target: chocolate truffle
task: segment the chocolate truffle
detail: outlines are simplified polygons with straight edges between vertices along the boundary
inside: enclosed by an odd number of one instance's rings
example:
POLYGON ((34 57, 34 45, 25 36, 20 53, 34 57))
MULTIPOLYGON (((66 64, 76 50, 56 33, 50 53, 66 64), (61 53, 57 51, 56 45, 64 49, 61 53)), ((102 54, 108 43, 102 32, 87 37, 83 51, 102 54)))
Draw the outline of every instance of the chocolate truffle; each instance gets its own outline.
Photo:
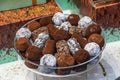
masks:
POLYGON ((85 50, 89 52, 90 56, 94 56, 93 57, 99 54, 100 54, 100 48, 98 44, 94 42, 89 42, 91 43, 87 43, 84 48, 85 50))
POLYGON ((81 18, 78 23, 78 26, 84 29, 85 29, 90 25, 94 23, 90 17, 86 16, 85 16, 81 18))
MULTIPOLYGON (((68 53, 64 53, 60 55, 57 59, 57 66, 60 67, 66 67, 74 65, 74 61, 75 62, 73 57, 69 54, 68 53)), ((71 69, 57 69, 56 72, 56 74, 62 75, 69 74, 71 71, 71 69)))
POLYGON ((68 45, 71 53, 74 54, 75 52, 76 51, 80 49, 81 48, 80 45, 75 38, 70 38, 67 42, 68 45))
POLYGON ((53 55, 49 54, 45 54, 40 60, 40 67, 37 69, 41 72, 46 73, 50 73, 54 71, 53 69, 49 68, 50 67, 55 67, 56 65, 56 59, 53 55))
POLYGON ((43 54, 54 54, 55 52, 55 41, 53 40, 47 40, 45 44, 45 47, 43 49, 43 54))
POLYGON ((49 24, 52 24, 52 16, 46 16, 48 17, 44 17, 39 20, 39 22, 41 26, 45 26, 49 24))
POLYGON ((65 22, 64 22, 61 24, 62 25, 57 28, 61 29, 62 27, 63 30, 68 31, 69 31, 69 30, 72 25, 67 21, 65 22))
POLYGON ((104 46, 104 38, 99 34, 94 34, 90 35, 90 37, 88 38, 88 42, 94 42, 98 44, 101 48, 104 46))
POLYGON ((78 63, 82 63, 89 60, 90 59, 90 55, 89 54, 86 50, 82 49, 79 49, 78 52, 77 50, 73 56, 76 62, 78 63))
POLYGON ((66 67, 74 65, 74 58, 68 53, 64 53, 60 55, 61 56, 57 58, 57 63, 58 67, 66 67))
POLYGON ((52 24, 48 24, 50 25, 47 25, 48 30, 51 38, 53 38, 53 35, 56 30, 59 30, 52 24))
POLYGON ((20 28, 16 33, 16 38, 18 39, 22 37, 30 38, 31 36, 31 31, 27 28, 20 28))
POLYGON ((66 19, 66 16, 62 13, 60 12, 58 12, 53 15, 52 20, 56 26, 60 26, 66 19))
POLYGON ((71 36, 73 37, 77 40, 81 47, 84 48, 84 47, 87 43, 87 40, 82 37, 81 35, 75 33, 71 36))
POLYGON ((42 50, 35 46, 31 46, 33 45, 29 46, 29 47, 26 51, 26 55, 25 55, 28 60, 32 60, 37 61, 35 60, 40 60, 40 59, 42 56, 42 50))
POLYGON ((91 24, 90 27, 89 25, 85 32, 85 33, 88 38, 91 34, 96 33, 100 34, 101 33, 101 29, 99 25, 95 24, 91 24))
POLYGON ((69 48, 67 42, 68 41, 62 40, 61 40, 57 42, 56 45, 57 50, 57 54, 68 53, 70 53, 69 48))
POLYGON ((44 32, 48 33, 48 28, 44 26, 42 27, 41 27, 37 29, 32 32, 32 36, 34 40, 37 38, 40 33, 44 32))
POLYGON ((27 27, 31 32, 39 28, 40 26, 39 22, 35 21, 33 21, 27 25, 27 27))
POLYGON ((16 40, 16 48, 20 51, 24 52, 31 44, 28 38, 18 38, 20 39, 16 40))
POLYGON ((37 69, 40 62, 41 61, 32 61, 28 60, 30 61, 26 60, 25 61, 25 65, 30 68, 35 69, 37 69))
POLYGON ((80 17, 76 14, 70 14, 67 19, 67 21, 68 21, 72 24, 70 25, 74 25, 77 26, 78 24, 79 19, 80 21, 80 17))
POLYGON ((39 34, 37 39, 35 39, 35 43, 34 41, 33 45, 39 47, 37 48, 43 49, 44 46, 47 39, 49 39, 49 35, 45 32, 43 32, 39 34))
POLYGON ((55 31, 53 37, 56 42, 60 40, 68 40, 70 37, 69 33, 62 29, 55 31))
POLYGON ((70 26, 69 33, 71 34, 76 33, 81 35, 82 30, 83 29, 76 26, 72 26, 71 28, 70 26))

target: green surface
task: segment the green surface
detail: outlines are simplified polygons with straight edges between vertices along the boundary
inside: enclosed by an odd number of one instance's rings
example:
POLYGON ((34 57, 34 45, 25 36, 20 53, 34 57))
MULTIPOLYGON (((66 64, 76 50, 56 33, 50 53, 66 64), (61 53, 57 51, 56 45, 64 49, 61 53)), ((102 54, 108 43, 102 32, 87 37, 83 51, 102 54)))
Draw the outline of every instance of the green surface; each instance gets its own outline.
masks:
MULTIPOLYGON (((32 4, 32 0, 0 0, 0 11, 5 10, 14 9, 24 7, 33 5, 32 4)), ((37 4, 42 4, 46 2, 46 0, 37 0, 37 4)))
MULTIPOLYGON (((1 49, 0 54, 0 64, 9 62, 17 60, 17 54, 15 50, 13 48, 9 49, 9 52, 7 48, 3 48, 5 49, 1 49)), ((102 31, 102 35, 103 34, 108 44, 108 42, 111 42, 120 40, 120 29, 116 28, 112 29, 114 28, 104 29, 103 27, 102 31)), ((77 7, 71 2, 67 3, 69 2, 66 0, 56 0, 59 4, 60 7, 61 5, 62 10, 69 10, 67 9, 72 10, 72 13, 78 13, 79 11, 77 7)))
POLYGON ((9 48, 11 49, 5 48, 4 48, 0 50, 0 64, 1 64, 14 61, 17 60, 17 54, 14 48, 9 48))

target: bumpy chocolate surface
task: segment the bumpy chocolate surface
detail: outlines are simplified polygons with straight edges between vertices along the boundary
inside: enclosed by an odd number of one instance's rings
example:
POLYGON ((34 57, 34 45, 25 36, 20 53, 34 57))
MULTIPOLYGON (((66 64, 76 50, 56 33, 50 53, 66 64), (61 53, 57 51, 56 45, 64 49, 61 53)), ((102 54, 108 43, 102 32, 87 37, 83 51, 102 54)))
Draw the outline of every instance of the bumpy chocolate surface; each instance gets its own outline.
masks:
POLYGON ((34 60, 34 61, 38 60, 39 61, 42 56, 42 50, 35 46, 28 46, 30 47, 26 50, 26 54, 25 55, 28 60, 34 60))
POLYGON ((70 26, 69 33, 71 34, 76 33, 81 35, 82 32, 82 28, 76 26, 72 26, 71 28, 70 26))
POLYGON ((56 12, 58 13, 55 13, 52 19, 52 20, 56 26, 60 26, 66 19, 66 16, 62 13, 60 12, 56 12))
POLYGON ((61 30, 56 30, 53 35, 53 37, 56 42, 60 40, 68 40, 70 37, 69 33, 67 31, 60 29, 61 30))
POLYGON ((68 31, 69 31, 69 30, 72 25, 71 26, 70 22, 66 21, 67 22, 63 22, 60 27, 57 28, 61 29, 62 27, 63 30, 68 31))
POLYGON ((41 18, 39 21, 39 22, 41 26, 45 26, 49 24, 50 24, 54 23, 52 21, 52 16, 46 16, 48 17, 41 18))
POLYGON ((41 27, 37 29, 32 32, 32 36, 34 40, 37 38, 40 33, 44 32, 48 33, 48 28, 44 26, 42 27, 41 27))
POLYGON ((16 47, 18 50, 23 52, 24 51, 30 46, 28 45, 32 45, 31 44, 28 38, 19 38, 16 42, 16 47))
POLYGON ((68 41, 62 40, 60 42, 59 40, 56 44, 57 52, 59 54, 66 53, 70 53, 69 48, 67 42, 68 41))
POLYGON ((73 56, 76 62, 78 63, 82 63, 89 60, 90 59, 90 55, 89 54, 86 50, 82 49, 79 49, 78 52, 77 50, 73 56))
POLYGON ((31 36, 31 31, 27 28, 20 28, 16 33, 16 38, 18 39, 22 37, 30 38, 31 36))
POLYGON ((27 27, 31 32, 39 28, 40 26, 40 24, 36 21, 34 21, 30 23, 27 25, 27 27))
POLYGON ((80 17, 79 16, 75 14, 72 14, 68 16, 67 21, 68 21, 72 24, 70 25, 74 25, 77 26, 78 24, 79 19, 80 21, 80 17))
POLYGON ((81 35, 75 33, 71 36, 73 37, 77 40, 81 47, 84 48, 84 47, 87 43, 87 39, 83 38, 81 35))
POLYGON ((54 54, 55 52, 55 41, 53 40, 47 40, 45 44, 45 48, 44 46, 43 51, 42 53, 45 54, 54 54))
MULTIPOLYGON (((99 55, 100 51, 100 48, 98 44, 94 42, 92 42, 88 43, 87 41, 89 38, 83 35, 83 31, 84 33, 89 27, 89 25, 93 25, 94 22, 88 17, 86 16, 79 20, 80 22, 81 20, 81 24, 76 26, 72 26, 78 23, 79 23, 77 18, 77 23, 71 25, 69 21, 67 19, 66 21, 66 16, 62 13, 58 12, 60 13, 56 13, 56 14, 49 18, 48 23, 47 20, 48 18, 41 19, 43 18, 41 18, 35 21, 38 23, 39 21, 40 26, 41 27, 32 31, 32 36, 30 36, 29 40, 33 41, 32 45, 27 48, 26 51, 26 53, 22 56, 25 56, 26 59, 31 61, 32 62, 40 61, 40 62, 39 66, 34 65, 30 64, 27 63, 27 66, 32 68, 37 67, 37 70, 41 72, 42 73, 51 74, 49 73, 55 72, 56 74, 63 75, 70 74, 70 73, 73 68, 68 68, 67 67, 71 66, 75 65, 80 64, 87 61, 91 58, 97 55, 99 55), (54 19, 57 19, 63 23, 61 23, 56 25, 54 21, 54 19), (59 68, 54 69, 51 67, 61 67, 60 70, 59 68), (64 70, 62 67, 65 67, 66 67, 64 70), (53 23, 51 22, 53 19, 53 23), (82 22, 84 23, 82 26, 82 22)), ((81 67, 83 66, 74 67, 74 70, 77 71, 82 71, 83 68, 83 72, 87 67, 87 64, 85 64, 85 68, 81 67)), ((73 19, 72 17, 71 20, 73 20, 75 19, 75 15, 73 19)), ((25 51, 20 51, 22 55, 22 52, 24 53, 25 51)), ((91 39, 88 41, 92 41, 91 39)), ((28 26, 27 24, 26 28, 28 26)), ((91 33, 90 36, 92 36, 91 33)))
POLYGON ((65 67, 74 65, 74 59, 70 54, 64 53, 65 54, 61 54, 60 57, 57 58, 57 65, 60 67, 65 67))
POLYGON ((67 42, 68 45, 71 53, 74 54, 75 52, 76 51, 80 49, 81 48, 80 45, 75 38, 70 38, 67 42))
POLYGON ((101 35, 97 34, 93 34, 89 36, 91 37, 88 38, 88 42, 94 42, 98 44, 101 48, 104 46, 104 39, 101 35))
POLYGON ((90 17, 86 16, 85 16, 81 18, 78 23, 78 26, 84 29, 86 29, 89 25, 93 23, 92 19, 90 17))
POLYGON ((47 54, 43 56, 40 61, 40 65, 48 66, 52 66, 50 67, 55 66, 56 66, 56 59, 53 55, 49 54, 47 54))
POLYGON ((44 46, 47 39, 49 39, 49 35, 45 32, 43 32, 39 34, 37 40, 36 38, 33 44, 34 46, 38 46, 37 47, 42 49, 44 46))
POLYGON ((92 25, 89 25, 85 32, 85 33, 88 38, 91 34, 96 33, 100 34, 101 33, 101 29, 99 25, 95 24, 90 24, 92 25))
POLYGON ((93 42, 86 44, 84 48, 85 50, 89 52, 90 56, 95 56, 99 54, 100 54, 100 48, 98 44, 94 42, 93 42))

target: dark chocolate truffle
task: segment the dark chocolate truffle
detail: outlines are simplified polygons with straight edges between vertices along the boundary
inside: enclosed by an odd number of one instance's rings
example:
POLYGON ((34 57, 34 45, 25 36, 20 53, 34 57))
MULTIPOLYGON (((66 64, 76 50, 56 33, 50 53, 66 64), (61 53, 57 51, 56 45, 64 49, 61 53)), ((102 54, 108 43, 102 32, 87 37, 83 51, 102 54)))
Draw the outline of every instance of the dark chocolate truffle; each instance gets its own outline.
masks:
POLYGON ((90 35, 90 37, 88 38, 88 42, 93 42, 97 43, 100 47, 103 47, 104 43, 104 38, 99 34, 94 34, 90 35))
POLYGON ((57 59, 57 63, 58 67, 65 67, 74 65, 74 58, 68 53, 64 53, 60 55, 57 59))
POLYGON ((28 38, 19 38, 16 42, 16 48, 20 51, 24 51, 30 46, 28 45, 32 45, 31 44, 28 38))
POLYGON ((72 26, 71 28, 70 26, 69 33, 71 34, 75 33, 80 34, 82 33, 82 28, 80 28, 76 26, 72 26))
POLYGON ((48 28, 44 26, 42 27, 41 27, 37 29, 32 32, 32 36, 34 40, 37 38, 40 33, 44 32, 48 33, 48 28))
POLYGON ((33 21, 27 25, 27 27, 31 32, 39 28, 40 26, 39 22, 35 21, 33 21))
POLYGON ((69 33, 66 31, 62 29, 55 31, 53 37, 56 42, 60 40, 68 40, 70 37, 69 33))
POLYGON ((68 53, 70 53, 68 43, 67 45, 67 41, 63 40, 61 40, 56 43, 57 54, 68 53))
POLYGON ((50 25, 47 25, 49 33, 51 38, 53 38, 53 35, 56 30, 59 30, 52 24, 48 24, 50 25))
POLYGON ((73 37, 77 40, 81 47, 84 48, 84 47, 87 43, 87 40, 82 37, 81 35, 75 33, 71 36, 73 37))
POLYGON ((86 37, 89 37, 91 34, 96 33, 100 34, 101 33, 101 29, 99 25, 95 24, 92 24, 89 26, 88 27, 85 31, 86 37))
POLYGON ((37 69, 40 62, 41 61, 33 61, 25 60, 25 65, 30 68, 35 69, 37 69))
MULTIPOLYGON (((64 53, 60 55, 57 59, 57 63, 58 67, 65 67, 74 65, 74 61, 75 62, 73 57, 69 54, 68 53, 64 53)), ((58 69, 54 72, 56 72, 56 74, 63 75, 70 74, 71 70, 71 68, 64 69, 60 68, 62 69, 58 69)))
POLYGON ((78 52, 77 50, 73 56, 76 62, 78 63, 82 63, 89 60, 90 59, 90 55, 89 54, 86 50, 82 49, 79 49, 78 52))
POLYGON ((47 40, 45 44, 45 47, 43 49, 43 54, 54 54, 55 52, 55 41, 53 40, 47 40))
POLYGON ((48 17, 41 18, 39 21, 39 22, 41 26, 45 26, 49 24, 50 24, 54 23, 52 21, 52 16, 46 16, 48 17))
POLYGON ((32 60, 37 61, 35 60, 40 60, 40 59, 42 56, 42 50, 35 46, 29 46, 29 47, 26 51, 26 55, 25 55, 28 60, 32 60))
POLYGON ((71 24, 72 25, 73 25, 77 26, 78 24, 79 19, 80 21, 80 17, 76 14, 73 14, 69 15, 67 19, 71 24))

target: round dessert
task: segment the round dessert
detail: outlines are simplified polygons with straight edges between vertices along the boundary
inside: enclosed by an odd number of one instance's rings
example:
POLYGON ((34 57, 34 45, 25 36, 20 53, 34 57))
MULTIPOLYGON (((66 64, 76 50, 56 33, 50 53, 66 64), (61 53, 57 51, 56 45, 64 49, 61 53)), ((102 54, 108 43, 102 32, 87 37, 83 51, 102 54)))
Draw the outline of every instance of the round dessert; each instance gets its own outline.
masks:
POLYGON ((100 34, 101 33, 101 29, 99 25, 95 24, 90 24, 92 25, 89 25, 87 29, 85 31, 86 36, 89 37, 91 34, 96 33, 100 34))
POLYGON ((16 38, 18 39, 22 37, 30 38, 31 36, 31 31, 27 28, 20 28, 16 33, 16 38))
POLYGON ((78 63, 82 63, 89 60, 90 59, 90 55, 89 54, 86 50, 82 49, 79 49, 78 52, 77 50, 73 56, 76 62, 78 63))
POLYGON ((45 43, 48 38, 49 40, 49 35, 45 32, 43 32, 39 34, 37 40, 36 38, 33 44, 34 46, 38 46, 37 47, 42 49, 43 48, 45 43))
POLYGON ((46 76, 53 76, 54 75, 58 77, 61 75, 62 76, 70 75, 75 74, 78 72, 81 73, 86 71, 90 69, 95 65, 97 64, 97 63, 100 59, 102 54, 101 51, 103 50, 105 42, 104 43, 104 38, 100 35, 101 31, 101 27, 94 23, 91 18, 86 16, 81 18, 76 14, 66 15, 60 12, 57 13, 52 16, 42 17, 41 17, 29 22, 17 31, 15 41, 15 49, 17 49, 21 56, 23 56, 25 60, 25 65, 34 70, 34 72, 42 74, 46 76))
POLYGON ((44 26, 42 27, 41 27, 37 29, 32 32, 32 36, 34 40, 37 38, 40 33, 44 32, 48 33, 48 28, 44 26))
POLYGON ((40 65, 43 65, 39 67, 38 70, 44 73, 49 73, 53 72, 53 69, 49 68, 50 67, 55 67, 56 65, 56 59, 53 55, 49 54, 45 54, 40 60, 40 65))
POLYGON ((56 30, 53 35, 53 38, 56 42, 60 40, 68 40, 70 38, 70 34, 66 31, 62 29, 58 30, 56 30))
POLYGON ((62 29, 66 31, 70 31, 69 30, 71 26, 70 22, 66 21, 67 22, 64 22, 61 24, 62 25, 57 28, 62 29))
POLYGON ((70 38, 67 42, 68 45, 71 53, 74 54, 75 52, 76 51, 80 49, 81 48, 79 44, 75 38, 70 38))
POLYGON ((93 24, 93 22, 91 18, 87 16, 85 16, 81 18, 78 22, 78 26, 82 28, 82 29, 86 29, 89 25, 93 24))
POLYGON ((52 20, 56 26, 60 26, 66 19, 66 16, 62 13, 60 12, 58 12, 53 15, 52 20))
POLYGON ((41 18, 39 21, 39 22, 41 26, 45 26, 49 24, 50 24, 54 23, 52 21, 52 16, 46 16, 48 17, 41 18))
POLYGON ((54 54, 55 52, 55 41, 53 40, 47 40, 45 44, 45 48, 44 46, 43 51, 42 53, 45 54, 54 54))
POLYGON ((104 46, 104 38, 99 34, 94 34, 90 35, 90 37, 88 38, 88 42, 94 42, 98 44, 101 48, 104 46))
POLYGON ((41 51, 38 47, 34 46, 30 45, 32 46, 28 46, 30 47, 26 50, 26 54, 25 55, 28 60, 36 61, 41 59, 40 58, 42 57, 42 49, 41 51))
POLYGON ((27 25, 27 27, 31 32, 39 28, 40 26, 39 22, 35 21, 32 22, 27 25))
POLYGON ((18 50, 23 52, 26 51, 26 50, 31 44, 28 38, 22 37, 23 38, 18 38, 20 39, 16 40, 16 47, 18 50))
POLYGON ((66 53, 70 53, 69 48, 67 42, 68 41, 62 40, 60 42, 59 40, 56 44, 57 53, 59 54, 66 53))
POLYGON ((87 43, 87 40, 80 35, 75 33, 71 36, 74 37, 76 39, 81 46, 83 49, 87 43))
POLYGON ((72 26, 71 28, 70 26, 69 33, 71 34, 76 33, 80 35, 82 35, 82 28, 80 28, 76 26, 72 26))
MULTIPOLYGON (((57 66, 60 67, 66 67, 74 65, 74 61, 75 62, 73 57, 68 53, 64 53, 60 55, 57 59, 57 66)), ((71 70, 69 69, 57 69, 56 72, 56 74, 62 75, 69 74, 71 70)))
POLYGON ((50 37, 53 39, 54 32, 58 30, 53 24, 51 24, 47 25, 47 26, 49 33, 50 37))
POLYGON ((77 26, 78 24, 79 19, 80 21, 80 17, 76 14, 71 14, 67 17, 67 21, 69 21, 71 25, 73 25, 77 26))
POLYGON ((100 49, 99 45, 98 44, 94 42, 89 42, 91 43, 87 43, 84 48, 85 50, 89 52, 90 56, 95 56, 99 54, 101 50, 100 49))

